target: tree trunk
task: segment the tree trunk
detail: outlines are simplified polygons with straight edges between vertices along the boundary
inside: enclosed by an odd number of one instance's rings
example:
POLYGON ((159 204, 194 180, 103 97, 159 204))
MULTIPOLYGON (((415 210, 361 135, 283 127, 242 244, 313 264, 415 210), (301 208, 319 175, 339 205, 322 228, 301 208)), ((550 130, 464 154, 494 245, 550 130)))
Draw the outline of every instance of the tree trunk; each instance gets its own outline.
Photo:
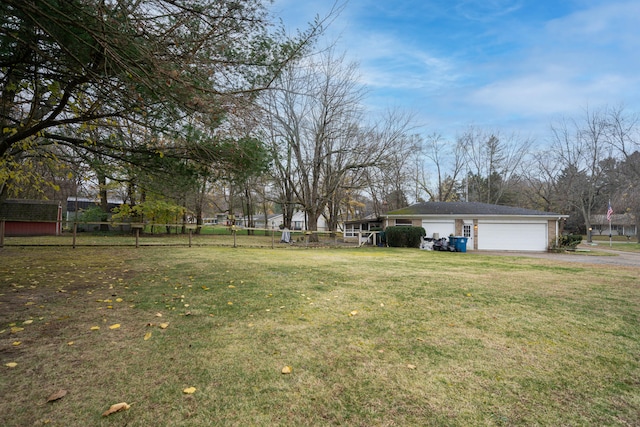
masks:
POLYGON ((313 233, 318 231, 317 228, 317 223, 320 216, 320 212, 318 211, 312 212, 306 212, 307 222, 307 231, 312 232, 308 237, 308 242, 319 242, 319 237, 318 233, 313 233))
POLYGON ((106 176, 98 171, 97 174, 98 182, 99 186, 99 190, 100 206, 103 213, 100 219, 101 223, 99 227, 100 231, 109 231, 109 227, 108 224, 103 224, 108 220, 108 216, 109 208, 108 210, 107 187, 106 176))

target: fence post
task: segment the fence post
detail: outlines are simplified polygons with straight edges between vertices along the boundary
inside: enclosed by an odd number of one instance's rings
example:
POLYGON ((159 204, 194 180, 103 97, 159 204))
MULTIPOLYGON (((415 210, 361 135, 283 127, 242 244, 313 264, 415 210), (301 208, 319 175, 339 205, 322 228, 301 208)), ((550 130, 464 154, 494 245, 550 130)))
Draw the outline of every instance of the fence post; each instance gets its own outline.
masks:
POLYGON ((191 249, 192 245, 192 231, 190 227, 189 229, 189 246, 191 249))
POLYGON ((4 244, 5 230, 5 220, 3 219, 4 220, 0 220, 0 248, 3 248, 4 244))
POLYGON ((77 226, 77 222, 74 222, 73 225, 73 233, 72 244, 72 248, 74 249, 76 248, 76 244, 77 226))
POLYGON ((139 248, 139 236, 140 230, 137 226, 135 230, 136 231, 135 236, 135 245, 136 249, 139 248))

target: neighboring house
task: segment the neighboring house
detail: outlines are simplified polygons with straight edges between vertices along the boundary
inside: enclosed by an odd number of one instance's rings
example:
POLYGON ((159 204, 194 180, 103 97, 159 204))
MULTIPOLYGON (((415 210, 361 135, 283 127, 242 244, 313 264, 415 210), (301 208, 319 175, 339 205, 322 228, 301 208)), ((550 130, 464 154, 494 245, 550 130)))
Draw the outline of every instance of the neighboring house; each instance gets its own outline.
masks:
POLYGON ((4 220, 4 236, 27 236, 50 235, 60 235, 62 232, 62 207, 60 202, 33 200, 6 199, 0 206, 0 220, 4 220))
POLYGON ((215 215, 215 216, 203 218, 203 225, 211 226, 214 225, 228 225, 229 217, 228 219, 228 214, 224 213, 219 213, 215 215))
MULTIPOLYGON (((304 231, 308 229, 307 225, 306 216, 304 212, 300 211, 296 211, 293 215, 291 225, 291 231, 304 231)), ((268 221, 269 222, 268 226, 269 228, 273 227, 278 228, 284 223, 283 214, 277 214, 275 215, 269 216, 268 221)), ((317 224, 317 231, 329 231, 325 218, 321 215, 318 219, 317 224)), ((264 218, 263 216, 257 216, 253 218, 260 221, 261 224, 263 224, 264 218)))
POLYGON ((385 227, 407 225, 420 226, 426 229, 426 237, 447 237, 451 235, 467 237, 467 250, 479 250, 546 251, 556 243, 559 232, 559 222, 569 216, 554 213, 513 207, 471 202, 426 202, 412 205, 408 207, 388 212, 385 216, 385 227))
POLYGON ((591 218, 592 233, 600 235, 609 235, 610 231, 612 235, 637 236, 637 227, 635 219, 632 214, 626 213, 624 214, 613 214, 611 220, 611 228, 609 228, 609 223, 606 215, 593 215, 591 218))
MULTIPOLYGON (((96 218, 87 219, 83 214, 84 213, 100 207, 100 202, 96 199, 84 198, 72 196, 67 198, 66 209, 66 215, 65 217, 68 224, 72 224, 77 221, 79 222, 77 229, 79 231, 86 231, 92 229, 97 230, 100 226, 96 224, 83 224, 82 221, 86 221, 90 223, 100 221, 96 218)), ((108 220, 111 218, 111 214, 113 209, 120 206, 125 202, 112 200, 107 203, 108 212, 107 215, 108 220)), ((126 226, 119 226, 120 231, 128 230, 128 225, 126 226)), ((110 230, 113 227, 109 226, 110 230)))
MULTIPOLYGON (((67 197, 66 212, 66 220, 70 222, 81 219, 82 212, 86 211, 90 209, 100 207, 100 202, 95 199, 76 197, 67 197)), ((108 201, 108 214, 110 216, 113 209, 122 205, 123 201, 108 201)))

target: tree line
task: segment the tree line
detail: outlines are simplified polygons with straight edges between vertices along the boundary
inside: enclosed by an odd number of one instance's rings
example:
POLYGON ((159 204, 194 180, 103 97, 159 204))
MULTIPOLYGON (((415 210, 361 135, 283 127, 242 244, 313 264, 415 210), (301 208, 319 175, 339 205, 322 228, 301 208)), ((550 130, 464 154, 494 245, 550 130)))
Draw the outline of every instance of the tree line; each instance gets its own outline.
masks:
POLYGON ((332 48, 321 49, 318 42, 327 24, 341 11, 338 2, 326 17, 317 17, 309 26, 290 37, 270 12, 267 1, 198 0, 67 0, 8 0, 0 4, 0 201, 8 197, 65 199, 74 195, 98 197, 106 217, 108 195, 127 202, 117 215, 133 218, 167 215, 183 221, 190 215, 200 224, 207 212, 242 213, 250 222, 271 212, 281 212, 288 227, 296 209, 306 213, 308 229, 315 229, 318 217, 324 216, 331 230, 337 230, 341 221, 384 213, 418 201, 471 201, 518 206, 571 215, 565 228, 579 232, 588 229, 593 214, 604 213, 609 199, 617 213, 627 212, 634 218, 640 218, 640 194, 636 184, 640 175, 638 116, 621 106, 586 109, 581 117, 566 118, 552 124, 549 141, 536 141, 517 135, 470 126, 452 137, 421 132, 411 114, 394 109, 376 116, 365 108, 366 88, 359 83, 358 67, 332 48))

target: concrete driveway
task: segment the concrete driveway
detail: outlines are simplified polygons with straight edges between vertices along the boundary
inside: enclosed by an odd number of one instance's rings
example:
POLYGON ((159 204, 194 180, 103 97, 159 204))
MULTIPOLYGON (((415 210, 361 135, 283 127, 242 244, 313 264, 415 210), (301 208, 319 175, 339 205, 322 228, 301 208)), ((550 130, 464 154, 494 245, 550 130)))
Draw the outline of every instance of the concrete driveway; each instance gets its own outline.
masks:
POLYGON ((536 252, 511 252, 477 251, 476 254, 503 256, 513 256, 528 257, 578 263, 589 264, 611 265, 616 266, 635 267, 640 268, 640 253, 619 251, 600 246, 588 246, 580 245, 579 251, 566 253, 536 252), (596 253, 604 253, 600 256, 596 253), (587 252, 588 251, 593 251, 593 253, 587 252))

